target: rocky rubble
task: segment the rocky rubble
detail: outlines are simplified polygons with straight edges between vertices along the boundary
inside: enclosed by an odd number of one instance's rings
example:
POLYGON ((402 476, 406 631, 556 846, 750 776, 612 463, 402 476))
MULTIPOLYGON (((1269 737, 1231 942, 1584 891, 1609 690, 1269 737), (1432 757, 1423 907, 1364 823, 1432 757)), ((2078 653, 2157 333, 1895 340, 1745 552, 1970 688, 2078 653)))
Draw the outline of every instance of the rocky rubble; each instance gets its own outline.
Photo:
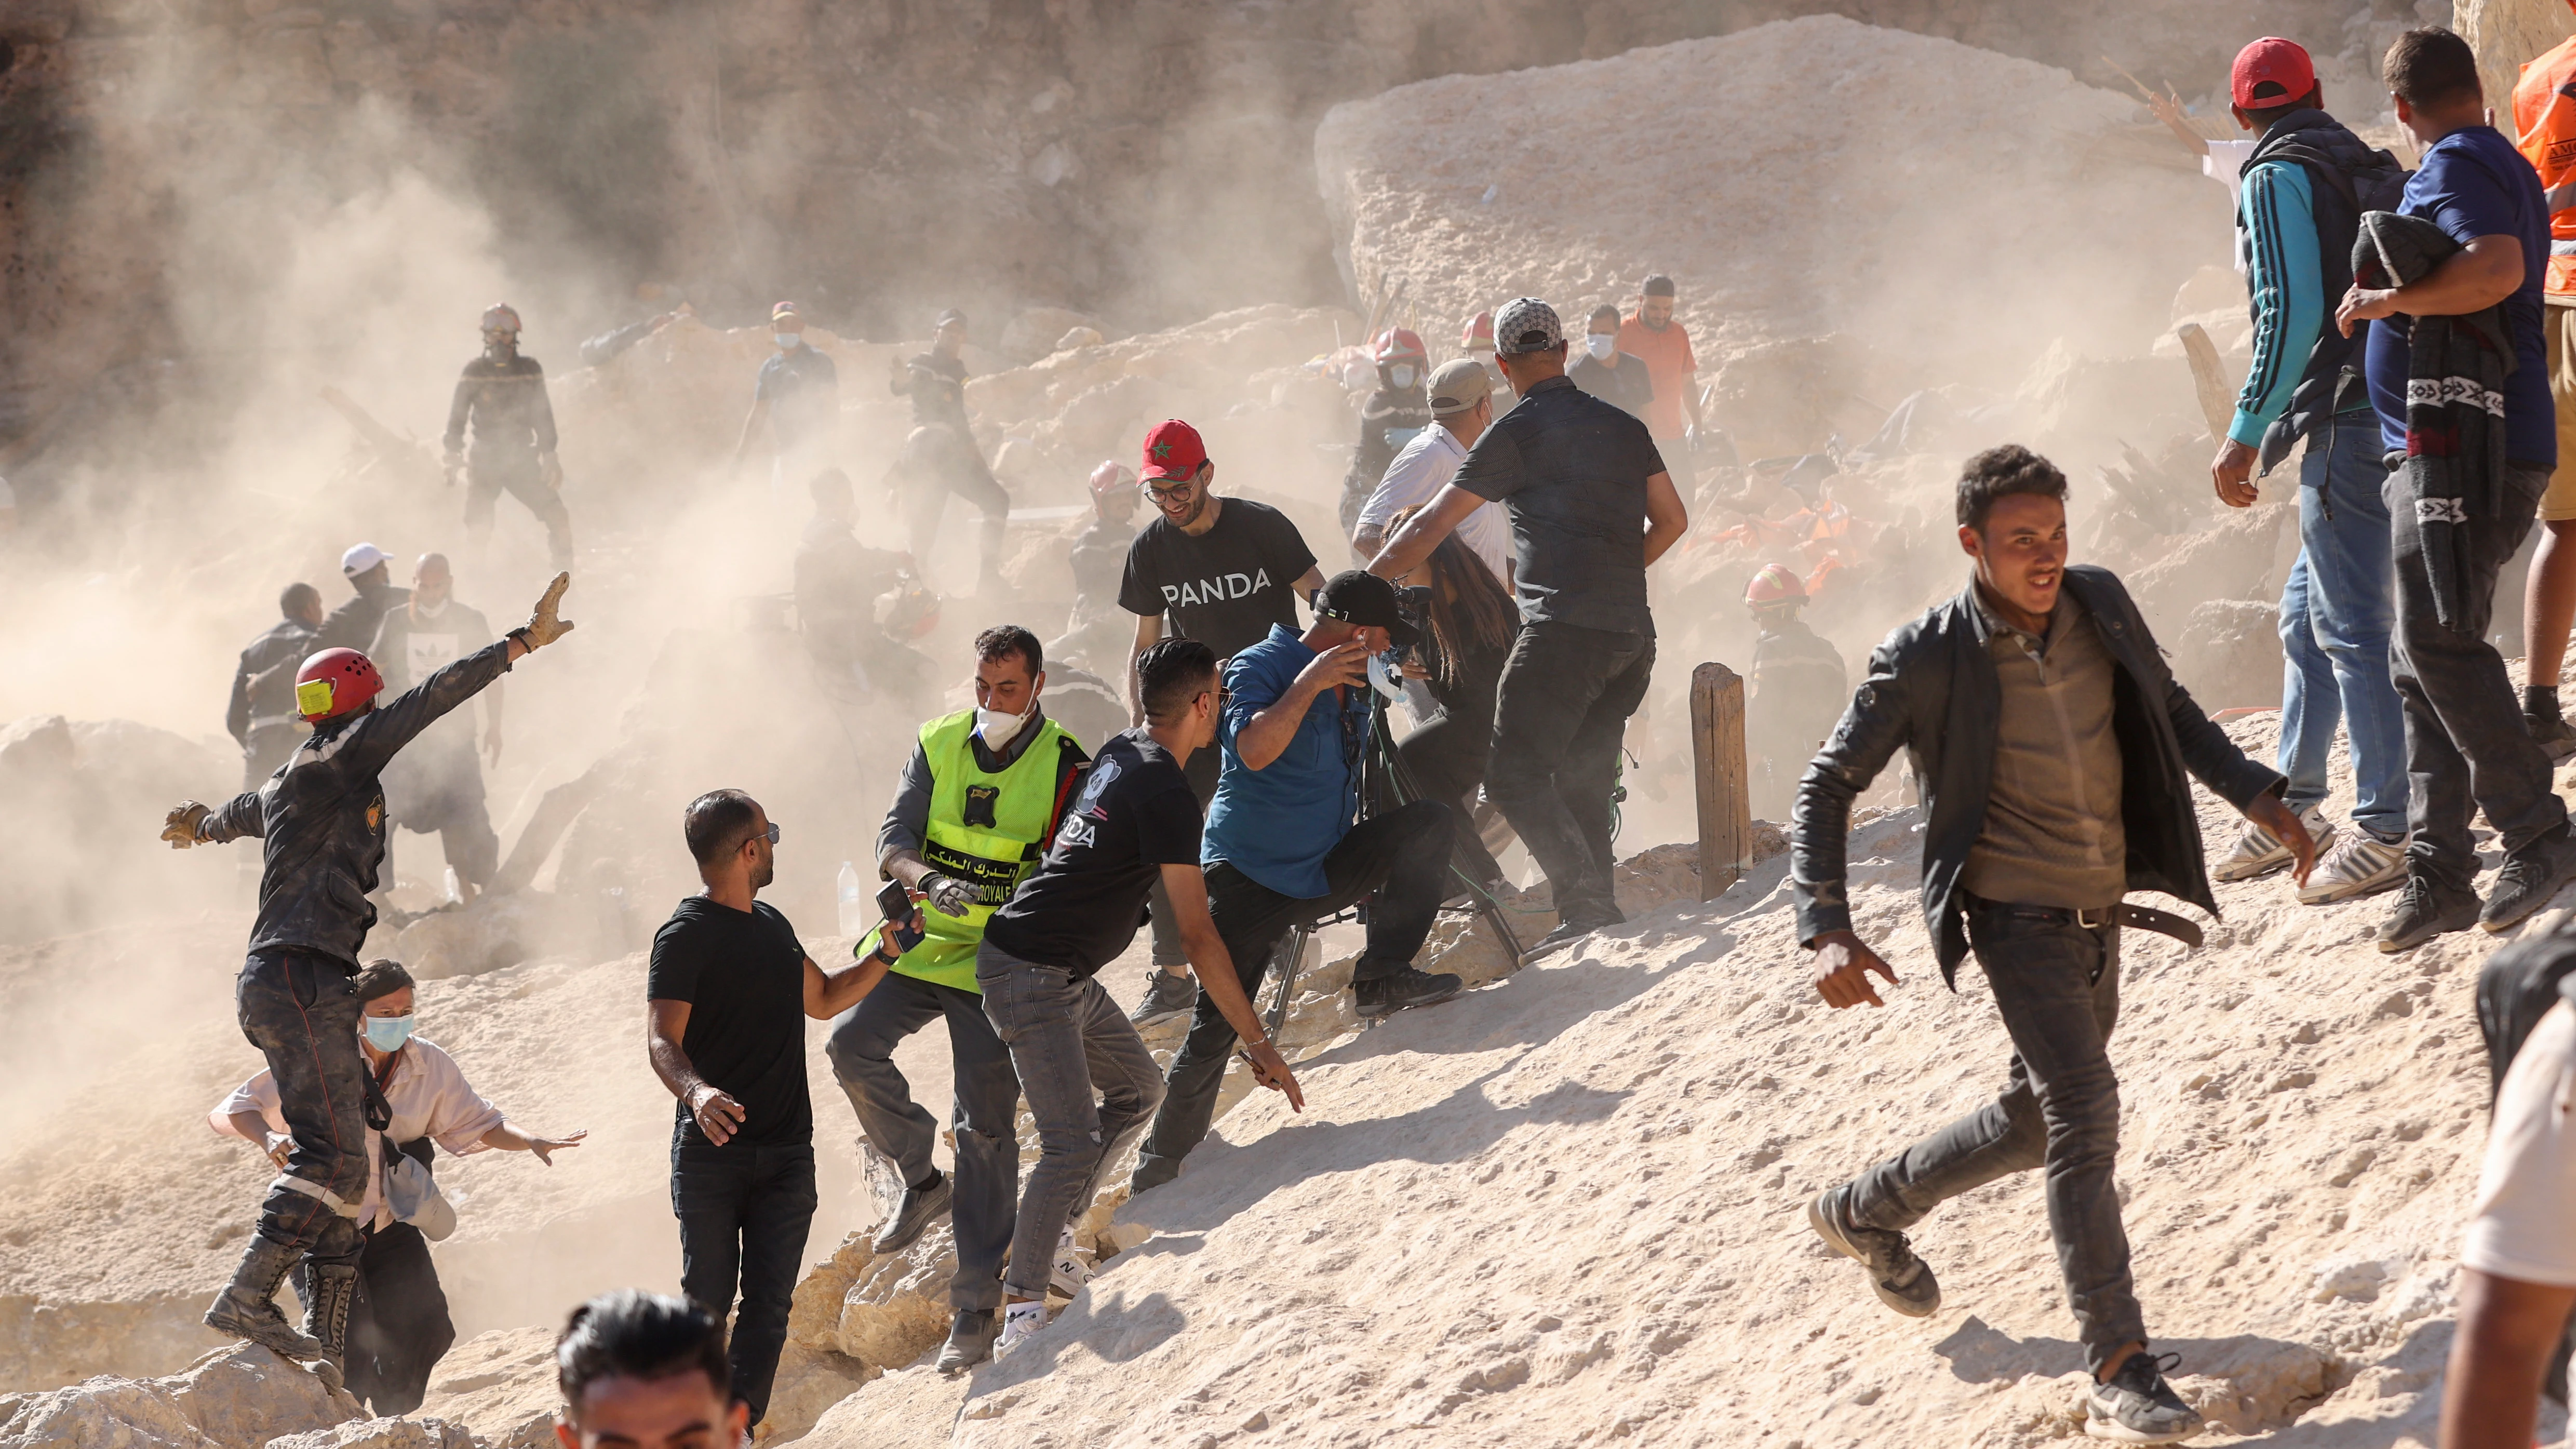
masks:
POLYGON ((103 1377, 44 1393, 0 1395, 0 1449, 263 1449, 284 1437, 288 1449, 471 1449, 461 1433, 423 1424, 372 1437, 337 1437, 332 1427, 366 1415, 360 1403, 307 1370, 254 1345, 240 1344, 207 1355, 179 1374, 144 1380, 103 1377))

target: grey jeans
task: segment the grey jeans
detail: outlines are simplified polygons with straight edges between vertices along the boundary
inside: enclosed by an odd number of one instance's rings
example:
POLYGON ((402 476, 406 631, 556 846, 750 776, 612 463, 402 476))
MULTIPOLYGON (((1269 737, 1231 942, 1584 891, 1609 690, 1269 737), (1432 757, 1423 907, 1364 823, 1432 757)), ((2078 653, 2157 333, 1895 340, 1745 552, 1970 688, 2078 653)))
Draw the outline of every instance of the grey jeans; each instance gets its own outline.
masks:
POLYGON ((2013 1173, 2043 1167, 2050 1228, 2089 1367, 2098 1372, 2112 1351, 2146 1338, 2114 1181, 2120 1111, 2119 1090, 2106 1048, 2118 1014, 2118 926, 2087 929, 2019 907, 1978 901, 1969 910, 1969 936, 2015 1049, 2005 1087, 1997 1098, 1863 1173, 1852 1183, 1849 1214, 1857 1226, 1892 1231, 1909 1229, 1940 1203, 2013 1173))
POLYGON ((910 1096, 909 1085, 891 1058, 896 1045, 936 1019, 945 1019, 952 1056, 955 1175, 951 1213, 958 1263, 949 1291, 952 1307, 961 1310, 989 1310, 1000 1306, 1000 1267, 1011 1242, 1020 1157, 1015 1123, 1019 1086, 1008 1051, 997 1036, 976 993, 891 972, 861 1002, 834 1022, 825 1052, 869 1142, 896 1164, 908 1186, 930 1179, 939 1123, 910 1096))
POLYGON ((2422 536, 2403 468, 2391 472, 2386 487, 2395 564, 2396 626, 2391 649, 2392 678, 2403 705, 2410 797, 2409 871, 2457 893, 2469 891, 2477 868, 2469 823, 2482 808, 2508 853, 2567 822, 2567 808, 2553 788, 2550 760, 2523 723, 2519 701, 2497 649, 2485 639, 2499 573, 2529 533, 2550 470, 2507 465, 2503 515, 2459 525, 2469 533, 2467 602, 2475 633, 2454 632, 2436 619, 2422 536))
POLYGON ((1059 1237, 1075 1215, 1091 1203, 1103 1168, 1148 1122, 1165 1094, 1161 1075, 1132 1023, 1093 977, 1077 978, 1061 969, 1023 961, 986 942, 978 950, 977 975, 986 1014, 1011 1055, 1040 1140, 1041 1158, 1028 1176, 1020 1199, 1005 1286, 1010 1296, 1043 1299, 1059 1237))

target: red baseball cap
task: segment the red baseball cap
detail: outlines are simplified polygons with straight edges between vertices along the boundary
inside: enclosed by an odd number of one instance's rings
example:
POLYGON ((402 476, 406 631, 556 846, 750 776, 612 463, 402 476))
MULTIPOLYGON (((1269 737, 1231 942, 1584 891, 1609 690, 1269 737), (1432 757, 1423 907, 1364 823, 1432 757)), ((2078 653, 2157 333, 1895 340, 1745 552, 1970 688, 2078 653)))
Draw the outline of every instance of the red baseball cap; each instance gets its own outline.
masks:
POLYGON ((1144 480, 1168 480, 1194 477, 1207 459, 1206 449, 1198 432, 1185 422, 1173 418, 1157 425, 1146 436, 1143 447, 1141 475, 1144 480))
POLYGON ((2310 54, 2295 42, 2277 37, 2264 37, 2246 46, 2237 56, 2231 69, 2231 98, 2236 105, 2251 110, 2278 106, 2305 97, 2317 84, 2310 54), (2281 87, 2279 91, 2257 96, 2257 88, 2268 83, 2281 87))

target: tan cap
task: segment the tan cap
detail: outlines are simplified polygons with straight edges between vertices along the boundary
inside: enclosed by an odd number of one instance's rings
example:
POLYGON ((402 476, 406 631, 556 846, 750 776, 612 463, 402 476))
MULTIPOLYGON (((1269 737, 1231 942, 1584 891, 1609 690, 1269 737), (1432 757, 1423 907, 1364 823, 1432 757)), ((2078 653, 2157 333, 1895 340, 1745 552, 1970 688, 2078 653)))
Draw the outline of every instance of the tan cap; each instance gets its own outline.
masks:
POLYGON ((1483 362, 1473 358, 1459 358, 1443 364, 1431 374, 1427 388, 1431 411, 1436 415, 1445 416, 1470 410, 1490 396, 1491 382, 1483 362))

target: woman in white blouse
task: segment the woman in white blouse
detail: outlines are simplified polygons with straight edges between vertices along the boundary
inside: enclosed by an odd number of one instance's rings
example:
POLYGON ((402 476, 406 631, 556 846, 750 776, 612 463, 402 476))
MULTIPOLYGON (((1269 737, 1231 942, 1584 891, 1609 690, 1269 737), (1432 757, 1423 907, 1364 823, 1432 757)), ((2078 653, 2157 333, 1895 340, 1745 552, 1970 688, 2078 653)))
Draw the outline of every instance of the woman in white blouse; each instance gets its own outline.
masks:
MULTIPOLYGON (((397 1218, 383 1183, 386 1144, 428 1167, 434 1142, 458 1156, 493 1148, 531 1152, 550 1165, 552 1152, 579 1145, 586 1132, 551 1138, 520 1130, 474 1090, 449 1054, 413 1032, 416 983, 399 963, 379 959, 358 972, 352 984, 362 1005, 361 1047, 391 1114, 390 1126, 367 1142, 370 1172, 365 1200, 354 1206, 365 1244, 356 1263, 308 1263, 297 1270, 296 1283, 308 1306, 304 1329, 341 1360, 346 1387, 381 1416, 407 1413, 421 1402, 431 1370, 454 1340, 453 1327, 422 1230, 397 1218)), ((272 1074, 262 1069, 208 1114, 213 1129, 258 1144, 283 1169, 291 1145, 272 1074)))

